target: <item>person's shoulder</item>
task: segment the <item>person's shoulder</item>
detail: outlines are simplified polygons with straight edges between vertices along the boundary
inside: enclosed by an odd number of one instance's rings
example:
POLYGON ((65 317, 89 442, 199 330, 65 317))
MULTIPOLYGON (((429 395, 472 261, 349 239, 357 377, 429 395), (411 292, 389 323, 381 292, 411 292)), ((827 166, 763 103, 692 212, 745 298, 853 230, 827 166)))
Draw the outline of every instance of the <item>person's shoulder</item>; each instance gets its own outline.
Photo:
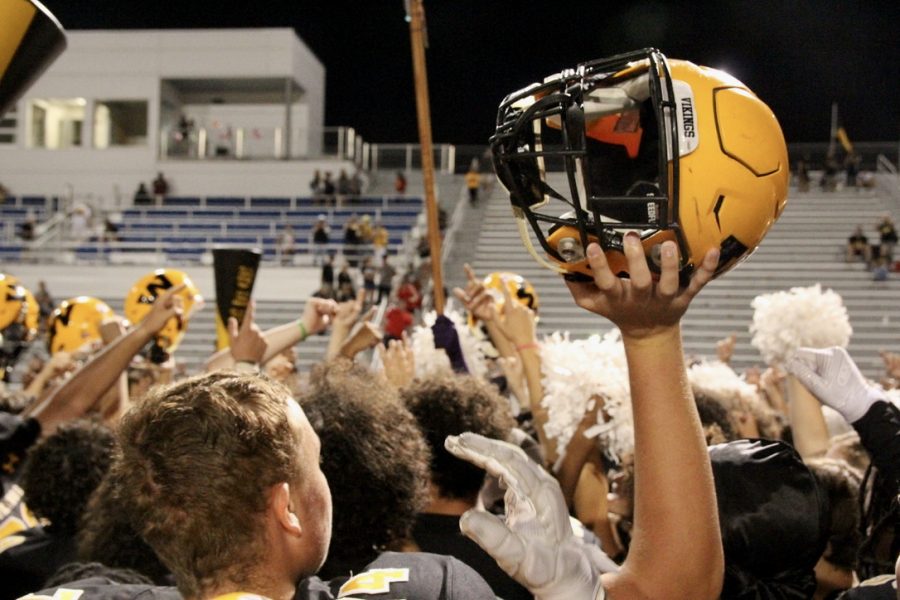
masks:
POLYGON ((452 557, 426 553, 407 553, 385 552, 367 566, 365 571, 342 582, 337 591, 337 598, 356 598, 363 594, 366 598, 389 599, 411 598, 435 600, 479 600, 496 596, 481 576, 470 567, 452 557))
POLYGON ((838 600, 897 600, 897 583, 894 575, 887 574, 870 579, 863 582, 857 587, 848 590, 839 596, 838 600))
POLYGON ((22 597, 18 600, 42 600, 50 598, 57 600, 181 600, 182 598, 176 588, 143 584, 118 584, 105 577, 91 577, 58 586, 44 589, 22 597))

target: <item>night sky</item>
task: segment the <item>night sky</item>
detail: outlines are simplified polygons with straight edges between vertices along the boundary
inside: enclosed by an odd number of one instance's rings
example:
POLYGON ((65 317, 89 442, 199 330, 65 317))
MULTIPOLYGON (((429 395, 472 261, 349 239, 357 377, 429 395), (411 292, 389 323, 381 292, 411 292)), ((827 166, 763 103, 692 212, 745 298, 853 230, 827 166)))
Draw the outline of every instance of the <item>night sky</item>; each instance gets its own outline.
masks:
MULTIPOLYGON (((658 47, 669 56, 725 69, 743 81, 774 109, 790 142, 828 140, 831 101, 838 101, 843 124, 854 141, 900 140, 900 1, 760 0, 679 3, 645 0, 629 2, 583 1, 425 0, 430 47, 427 53, 434 141, 464 144, 485 144, 492 131, 498 102, 507 93, 579 62, 648 46, 658 47)), ((409 35, 402 0, 263 1, 234 3, 181 0, 174 2, 103 0, 44 0, 44 4, 70 29, 293 27, 327 68, 326 125, 352 125, 370 142, 417 142, 409 35)))

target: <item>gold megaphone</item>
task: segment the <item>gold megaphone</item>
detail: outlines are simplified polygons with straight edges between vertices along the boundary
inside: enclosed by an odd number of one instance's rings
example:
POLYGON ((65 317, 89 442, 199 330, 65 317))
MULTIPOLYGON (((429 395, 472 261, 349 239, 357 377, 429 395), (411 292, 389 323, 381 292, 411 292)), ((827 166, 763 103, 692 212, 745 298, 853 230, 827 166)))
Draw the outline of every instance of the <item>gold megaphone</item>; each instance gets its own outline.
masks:
POLYGON ((61 25, 51 13, 36 0, 0 0, 0 118, 57 57, 65 49, 66 39, 61 25))

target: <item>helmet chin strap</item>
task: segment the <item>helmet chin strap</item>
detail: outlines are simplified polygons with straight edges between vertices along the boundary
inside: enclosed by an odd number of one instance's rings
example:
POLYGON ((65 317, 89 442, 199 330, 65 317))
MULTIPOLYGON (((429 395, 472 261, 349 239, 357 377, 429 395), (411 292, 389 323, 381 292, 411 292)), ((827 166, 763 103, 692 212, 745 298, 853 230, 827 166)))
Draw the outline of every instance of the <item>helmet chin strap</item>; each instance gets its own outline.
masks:
POLYGON ((526 249, 538 264, 544 267, 564 275, 570 272, 543 257, 535 248, 530 238, 526 221, 520 210, 514 210, 514 214, 517 221, 520 237, 526 249))

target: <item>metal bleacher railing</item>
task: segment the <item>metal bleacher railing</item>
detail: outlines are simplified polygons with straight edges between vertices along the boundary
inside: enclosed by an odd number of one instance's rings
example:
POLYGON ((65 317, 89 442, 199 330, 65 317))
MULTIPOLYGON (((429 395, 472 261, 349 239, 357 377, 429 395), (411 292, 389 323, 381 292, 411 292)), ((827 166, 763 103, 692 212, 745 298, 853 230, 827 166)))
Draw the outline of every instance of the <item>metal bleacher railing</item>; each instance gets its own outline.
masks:
POLYGON ((170 263, 206 261, 210 250, 217 245, 252 247, 261 249, 265 260, 282 260, 280 240, 288 224, 293 228, 293 252, 295 257, 313 256, 314 246, 310 237, 314 224, 323 216, 331 229, 331 242, 318 248, 333 254, 340 252, 343 246, 343 226, 353 217, 382 223, 389 232, 388 253, 395 254, 405 245, 422 209, 422 198, 399 196, 367 196, 351 198, 269 197, 169 197, 156 204, 125 209, 115 221, 116 232, 106 230, 102 218, 95 218, 90 228, 78 230, 65 218, 45 235, 46 224, 53 214, 59 219, 62 213, 55 211, 60 201, 41 197, 11 198, 0 209, 4 222, 4 233, 0 248, 0 258, 8 260, 102 262, 139 262, 156 261, 170 263), (36 222, 32 239, 23 239, 23 224, 31 219, 36 222))

